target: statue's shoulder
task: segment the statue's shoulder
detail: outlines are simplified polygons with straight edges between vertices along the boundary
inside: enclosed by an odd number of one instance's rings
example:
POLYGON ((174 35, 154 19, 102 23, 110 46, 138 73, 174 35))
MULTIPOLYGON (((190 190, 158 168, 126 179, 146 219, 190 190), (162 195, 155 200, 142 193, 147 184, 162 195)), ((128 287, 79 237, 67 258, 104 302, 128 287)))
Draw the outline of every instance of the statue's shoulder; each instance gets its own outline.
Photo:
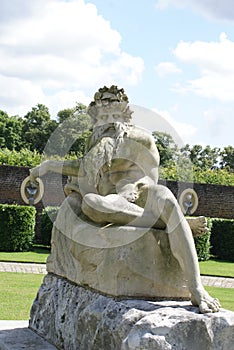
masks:
POLYGON ((131 125, 128 131, 128 137, 147 146, 150 146, 153 142, 154 144, 154 140, 151 132, 139 126, 133 125, 131 125))

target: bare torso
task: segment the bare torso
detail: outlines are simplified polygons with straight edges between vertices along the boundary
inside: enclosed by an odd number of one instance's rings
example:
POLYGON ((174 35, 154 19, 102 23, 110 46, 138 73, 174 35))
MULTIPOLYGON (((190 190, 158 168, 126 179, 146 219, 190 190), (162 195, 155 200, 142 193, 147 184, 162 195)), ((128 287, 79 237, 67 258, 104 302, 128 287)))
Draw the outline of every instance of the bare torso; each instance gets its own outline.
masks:
POLYGON ((104 196, 115 193, 122 193, 133 190, 139 183, 148 184, 156 184, 158 180, 159 155, 152 136, 146 130, 136 127, 130 127, 127 134, 123 138, 121 143, 115 152, 109 164, 105 163, 98 170, 98 166, 92 154, 92 149, 99 145, 100 142, 105 143, 113 143, 117 140, 115 134, 111 131, 102 136, 98 142, 94 146, 90 148, 90 153, 83 158, 85 159, 89 158, 87 167, 89 170, 89 166, 95 167, 97 176, 96 186, 88 181, 87 173, 84 169, 80 171, 78 177, 73 177, 71 181, 67 186, 67 191, 74 190, 81 193, 82 196, 88 193, 96 193, 104 196))
MULTIPOLYGON (((105 164, 99 173, 99 176, 97 190, 99 195, 107 195, 111 193, 118 193, 123 192, 125 187, 131 184, 134 186, 140 182, 147 184, 150 182, 156 184, 158 179, 157 177, 158 173, 159 159, 159 155, 153 139, 146 131, 135 127, 135 128, 129 130, 128 135, 123 137, 123 141, 119 147, 109 166, 105 164)), ((105 136, 107 143, 108 139, 112 136, 105 136)))

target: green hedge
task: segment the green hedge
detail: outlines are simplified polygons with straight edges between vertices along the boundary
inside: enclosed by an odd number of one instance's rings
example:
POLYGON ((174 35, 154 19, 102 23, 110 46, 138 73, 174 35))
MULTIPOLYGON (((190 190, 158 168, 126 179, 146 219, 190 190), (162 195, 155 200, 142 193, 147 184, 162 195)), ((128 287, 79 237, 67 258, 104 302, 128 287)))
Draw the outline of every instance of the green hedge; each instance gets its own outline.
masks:
POLYGON ((34 238, 35 217, 36 211, 35 207, 14 205, 0 204, 0 251, 6 251, 10 252, 19 251, 26 251, 31 250, 34 238))
POLYGON ((56 207, 49 206, 45 208, 40 215, 40 243, 47 246, 50 246, 51 239, 51 235, 53 224, 54 220, 55 221, 58 211, 58 209, 60 208, 56 207))
POLYGON ((214 257, 217 259, 229 261, 234 263, 234 220, 214 218, 207 218, 207 222, 209 230, 207 234, 203 236, 194 238, 196 248, 198 256, 199 261, 207 261, 210 257, 214 257))
POLYGON ((212 255, 218 259, 230 261, 234 262, 234 220, 222 219, 212 219, 212 224, 211 245, 212 246, 211 251, 212 255))
POLYGON ((207 223, 208 231, 205 235, 201 236, 194 237, 195 245, 199 261, 204 261, 209 260, 209 259, 211 256, 210 252, 211 244, 210 246, 210 241, 212 226, 212 219, 208 218, 207 219, 207 223))

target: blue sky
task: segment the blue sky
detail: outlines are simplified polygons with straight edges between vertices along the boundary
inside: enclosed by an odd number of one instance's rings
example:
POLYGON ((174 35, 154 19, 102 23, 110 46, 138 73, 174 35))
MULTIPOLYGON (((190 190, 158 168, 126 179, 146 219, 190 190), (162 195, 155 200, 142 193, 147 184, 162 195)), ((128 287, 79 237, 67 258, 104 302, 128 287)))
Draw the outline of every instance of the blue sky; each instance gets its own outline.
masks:
POLYGON ((150 130, 170 131, 177 140, 183 143, 208 145, 222 147, 233 144, 234 84, 234 8, 232 0, 149 0, 29 0, 1 0, 0 21, 0 108, 10 115, 17 114, 23 116, 38 103, 45 103, 54 117, 60 109, 74 106, 76 102, 89 103, 97 89, 104 85, 116 84, 124 88, 132 104, 140 107, 135 107, 134 122, 150 130))

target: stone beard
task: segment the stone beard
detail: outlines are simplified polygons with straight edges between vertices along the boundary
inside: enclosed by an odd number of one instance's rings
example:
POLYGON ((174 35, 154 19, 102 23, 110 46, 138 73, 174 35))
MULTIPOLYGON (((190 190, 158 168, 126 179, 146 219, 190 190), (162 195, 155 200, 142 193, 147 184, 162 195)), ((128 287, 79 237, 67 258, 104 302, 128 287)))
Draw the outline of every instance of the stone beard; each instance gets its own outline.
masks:
POLYGON ((95 127, 92 134, 90 143, 87 151, 83 159, 83 164, 85 172, 88 178, 88 183, 96 187, 97 189, 99 178, 103 172, 102 168, 105 164, 109 169, 113 159, 117 152, 119 147, 122 143, 125 135, 127 135, 131 125, 130 123, 114 122, 116 123, 107 124, 95 127))

